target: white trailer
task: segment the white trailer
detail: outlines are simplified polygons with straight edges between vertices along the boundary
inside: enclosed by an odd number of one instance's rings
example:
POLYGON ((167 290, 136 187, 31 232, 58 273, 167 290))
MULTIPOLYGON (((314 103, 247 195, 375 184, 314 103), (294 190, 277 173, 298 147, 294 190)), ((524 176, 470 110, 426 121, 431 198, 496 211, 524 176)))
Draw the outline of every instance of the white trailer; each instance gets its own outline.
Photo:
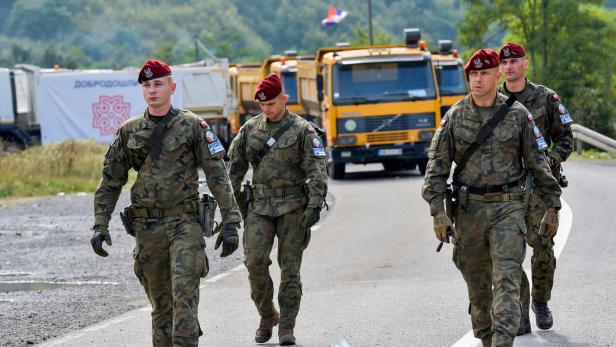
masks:
MULTIPOLYGON (((70 139, 92 139, 98 142, 110 143, 119 127, 129 118, 145 110, 146 105, 143 99, 141 88, 137 81, 138 69, 132 68, 117 70, 61 70, 41 69, 30 66, 19 66, 19 69, 0 70, 1 120, 9 126, 22 130, 26 128, 40 130, 39 134, 35 130, 28 136, 33 137, 38 135, 42 144, 58 142, 70 139), (21 100, 24 122, 18 123, 14 105, 12 117, 8 106, 5 106, 4 98, 11 99, 20 96, 14 91, 20 88, 5 87, 7 78, 22 82, 12 84, 17 86, 24 84, 21 88, 29 92, 21 100)), ((174 106, 190 110, 205 118, 224 141, 228 143, 230 134, 228 123, 228 116, 234 106, 230 87, 227 61, 223 59, 215 63, 207 61, 177 66, 172 66, 173 76, 178 88, 171 99, 174 106)))
POLYGON ((26 70, 20 69, 12 69, 0 68, 0 138, 5 149, 12 146, 18 146, 22 148, 30 144, 37 143, 40 139, 40 130, 37 122, 34 118, 33 107, 33 93, 29 79, 29 75, 26 70))

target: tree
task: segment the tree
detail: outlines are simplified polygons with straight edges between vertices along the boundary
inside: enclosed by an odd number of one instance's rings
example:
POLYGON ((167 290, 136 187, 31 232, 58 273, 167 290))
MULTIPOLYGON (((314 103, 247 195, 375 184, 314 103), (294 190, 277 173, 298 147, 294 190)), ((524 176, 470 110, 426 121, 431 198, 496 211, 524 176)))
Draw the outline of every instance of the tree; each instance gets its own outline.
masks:
POLYGON ((576 121, 608 135, 614 134, 613 122, 616 117, 616 93, 613 87, 616 76, 616 63, 613 57, 616 53, 616 45, 612 39, 616 33, 613 10, 608 10, 600 6, 603 1, 591 0, 583 4, 575 0, 544 0, 488 1, 466 0, 470 5, 464 22, 460 27, 460 37, 463 43, 475 49, 485 47, 490 34, 499 28, 505 31, 505 40, 518 42, 525 46, 531 67, 529 74, 530 79, 556 90, 570 107, 576 121), (590 99, 602 104, 599 108, 589 104, 590 99))
MULTIPOLYGON (((355 35, 356 35, 355 39, 351 41, 352 45, 370 45, 369 35, 363 27, 359 25, 355 27, 355 35)), ((375 45, 387 44, 391 44, 395 41, 401 41, 399 40, 393 40, 392 36, 388 33, 383 31, 378 31, 374 37, 373 41, 375 45)))

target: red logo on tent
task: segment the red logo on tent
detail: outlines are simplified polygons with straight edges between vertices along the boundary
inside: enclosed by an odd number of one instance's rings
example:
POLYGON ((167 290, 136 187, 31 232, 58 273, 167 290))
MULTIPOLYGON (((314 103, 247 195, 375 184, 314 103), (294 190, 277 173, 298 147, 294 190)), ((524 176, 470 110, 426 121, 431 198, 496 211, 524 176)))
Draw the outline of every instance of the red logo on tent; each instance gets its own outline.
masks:
POLYGON ((113 135, 129 117, 131 106, 129 102, 124 102, 123 96, 119 95, 114 96, 99 96, 99 102, 92 104, 93 120, 93 127, 100 129, 100 135, 113 135))

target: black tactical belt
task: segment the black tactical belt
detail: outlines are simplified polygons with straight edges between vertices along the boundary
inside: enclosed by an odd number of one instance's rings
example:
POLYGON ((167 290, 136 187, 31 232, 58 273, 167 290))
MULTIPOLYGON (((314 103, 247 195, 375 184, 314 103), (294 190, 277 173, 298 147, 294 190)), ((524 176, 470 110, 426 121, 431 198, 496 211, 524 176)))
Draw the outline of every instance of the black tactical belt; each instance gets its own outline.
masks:
POLYGON ((256 184, 253 188, 256 199, 262 198, 277 197, 282 197, 294 195, 307 193, 308 189, 307 185, 303 184, 305 185, 301 185, 289 187, 271 188, 267 188, 257 185, 256 184))
POLYGON ((178 215, 186 213, 186 214, 197 213, 198 207, 198 200, 190 200, 171 208, 141 208, 131 207, 131 212, 133 217, 142 218, 158 218, 178 215))
POLYGON ((519 181, 510 182, 504 185, 494 186, 474 187, 465 185, 454 181, 453 185, 460 187, 461 190, 465 191, 470 194, 484 195, 490 193, 498 193, 509 192, 511 188, 520 187, 519 181))

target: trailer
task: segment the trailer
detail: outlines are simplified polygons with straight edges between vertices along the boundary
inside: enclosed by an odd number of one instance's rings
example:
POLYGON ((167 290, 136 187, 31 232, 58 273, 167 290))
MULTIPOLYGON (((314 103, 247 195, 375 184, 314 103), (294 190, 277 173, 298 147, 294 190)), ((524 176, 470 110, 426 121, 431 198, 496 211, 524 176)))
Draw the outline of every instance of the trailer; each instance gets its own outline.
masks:
MULTIPOLYGON (((137 80, 138 68, 128 68, 119 70, 101 69, 80 70, 44 69, 29 65, 17 65, 14 69, 0 69, 0 135, 5 143, 14 143, 23 148, 29 145, 38 143, 47 144, 73 139, 85 140, 90 139, 104 143, 111 143, 119 127, 132 116, 144 111, 146 107, 140 86, 137 80)), ((225 58, 214 62, 208 60, 190 64, 172 66, 173 77, 177 87, 172 99, 173 106, 192 111, 207 120, 223 142, 228 143, 232 137, 228 119, 234 108, 232 91, 229 79, 229 66, 225 58)))

